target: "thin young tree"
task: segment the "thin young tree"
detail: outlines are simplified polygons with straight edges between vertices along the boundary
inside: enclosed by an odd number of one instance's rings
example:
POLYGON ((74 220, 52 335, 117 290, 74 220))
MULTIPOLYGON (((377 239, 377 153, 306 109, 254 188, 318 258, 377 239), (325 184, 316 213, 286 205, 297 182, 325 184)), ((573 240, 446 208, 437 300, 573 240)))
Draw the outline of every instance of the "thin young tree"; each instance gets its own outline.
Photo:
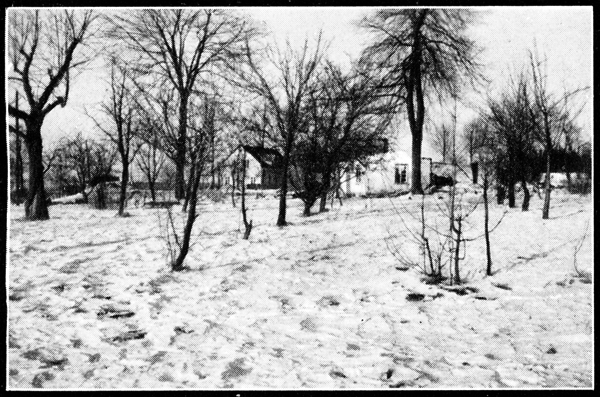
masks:
POLYGON ((495 177, 497 145, 498 136, 492 131, 488 123, 488 115, 483 114, 478 117, 467 124, 465 134, 469 151, 473 150, 473 156, 476 156, 478 160, 478 169, 481 173, 481 179, 482 197, 484 213, 484 235, 486 247, 486 275, 490 276, 493 275, 493 263, 491 253, 490 225, 489 202, 488 192, 495 177))
POLYGON ((27 148, 29 163, 28 192, 25 204, 25 217, 29 220, 42 220, 49 219, 43 175, 43 161, 42 126, 47 115, 58 106, 65 107, 69 97, 71 79, 78 69, 90 60, 92 56, 83 52, 82 48, 94 33, 92 27, 95 17, 92 10, 8 10, 8 58, 10 62, 9 81, 17 84, 19 92, 25 95, 27 109, 20 109, 9 103, 9 115, 24 121, 25 131, 19 133, 27 148))
POLYGON ((159 138, 157 134, 152 134, 152 139, 148 142, 140 142, 139 146, 140 150, 137 159, 137 165, 142 171, 146 179, 150 191, 150 195, 152 202, 156 202, 156 183, 165 164, 166 157, 159 147, 159 143, 157 142, 159 138))
POLYGON ((176 169, 175 182, 175 199, 183 199, 185 194, 185 171, 189 108, 190 97, 200 76, 209 72, 213 65, 224 62, 233 62, 245 37, 253 32, 249 23, 229 10, 195 9, 143 9, 109 16, 113 27, 112 36, 120 40, 126 49, 138 55, 136 69, 153 76, 149 84, 156 85, 156 78, 168 83, 176 94, 175 99, 177 110, 177 132, 175 160, 176 169))
POLYGON ((87 200, 86 193, 86 188, 89 182, 92 178, 93 160, 92 151, 95 143, 89 139, 85 139, 81 133, 79 133, 73 138, 68 140, 65 144, 64 152, 65 152, 66 161, 75 172, 77 182, 79 191, 84 195, 84 200, 87 200))
POLYGON ((398 97, 403 99, 406 105, 407 116, 412 136, 412 155, 411 190, 413 194, 423 194, 421 179, 421 153, 426 112, 426 100, 436 96, 441 99, 446 94, 456 95, 455 88, 466 82, 473 82, 479 79, 478 65, 476 59, 478 50, 473 40, 468 37, 467 30, 476 15, 472 12, 464 9, 395 9, 379 10, 362 21, 361 26, 373 36, 372 44, 367 47, 362 56, 364 62, 369 63, 382 72, 398 97))
POLYGON ((247 218, 246 195, 246 151, 241 149, 241 176, 240 180, 241 196, 241 205, 242 219, 244 224, 245 230, 243 236, 243 240, 248 240, 253 227, 253 223, 251 219, 249 223, 247 218))
POLYGON ((444 162, 445 164, 450 157, 452 145, 452 136, 449 125, 443 123, 440 127, 435 128, 433 133, 430 138, 433 149, 441 156, 443 164, 444 162))
POLYGON ((122 217, 128 215, 125 211, 130 172, 130 167, 139 149, 137 142, 140 126, 140 118, 136 103, 132 96, 133 87, 124 64, 119 66, 117 59, 113 57, 110 61, 110 84, 109 99, 101 104, 100 108, 107 121, 101 120, 97 117, 90 115, 96 126, 109 140, 115 146, 120 158, 121 172, 119 203, 117 215, 122 217))
POLYGON ((250 41, 246 42, 244 67, 235 68, 233 72, 237 75, 236 83, 250 93, 260 97, 266 111, 264 119, 266 123, 261 126, 263 130, 281 150, 283 159, 281 169, 281 186, 279 190, 280 198, 277 226, 286 226, 287 195, 292 152, 299 133, 306 129, 308 121, 307 113, 305 108, 316 83, 323 56, 322 42, 319 35, 314 51, 310 49, 307 39, 299 51, 293 50, 288 42, 284 53, 268 47, 263 54, 263 58, 268 58, 272 71, 260 66, 256 59, 260 56, 250 45, 250 41))
POLYGON ((476 119, 466 125, 461 137, 463 142, 462 141, 463 150, 467 153, 472 175, 472 180, 473 184, 478 184, 479 166, 480 166, 478 157, 480 147, 485 143, 481 140, 486 136, 482 135, 481 131, 483 127, 481 119, 476 119))
POLYGON ((551 196, 551 178, 552 152, 559 140, 560 136, 564 131, 564 126, 570 122, 579 112, 569 112, 568 106, 569 102, 569 98, 585 90, 587 88, 580 88, 570 91, 566 91, 560 95, 553 93, 548 86, 547 59, 542 59, 531 51, 529 51, 529 57, 531 68, 532 77, 533 105, 532 114, 538 116, 537 121, 539 128, 539 132, 538 136, 544 147, 545 163, 544 200, 542 211, 542 219, 549 219, 551 196))
POLYGON ((103 142, 95 142, 91 146, 91 179, 89 180, 90 192, 88 196, 89 203, 96 209, 108 209, 108 201, 106 183, 116 179, 112 174, 112 170, 117 160, 118 152, 114 146, 105 141, 103 142))

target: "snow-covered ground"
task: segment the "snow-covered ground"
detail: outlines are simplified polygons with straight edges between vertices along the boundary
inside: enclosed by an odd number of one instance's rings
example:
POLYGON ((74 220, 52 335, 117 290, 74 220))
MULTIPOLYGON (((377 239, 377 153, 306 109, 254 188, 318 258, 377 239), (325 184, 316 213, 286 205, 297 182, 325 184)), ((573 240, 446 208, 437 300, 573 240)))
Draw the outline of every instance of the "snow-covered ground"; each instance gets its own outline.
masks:
MULTIPOLYGON (((486 278, 484 239, 468 242, 462 272, 476 292, 462 295, 422 282, 418 268, 403 269, 389 250, 385 240, 407 227, 418 228, 419 199, 407 197, 350 200, 326 213, 303 219, 300 200, 290 200, 287 228, 276 228, 277 198, 249 198, 249 216, 255 224, 249 241, 241 240, 239 207, 233 208, 229 199, 220 204, 202 202, 195 229, 194 244, 186 262, 191 270, 178 273, 169 272, 161 230, 165 220, 166 209, 132 208, 128 218, 116 218, 113 211, 97 211, 84 205, 52 206, 49 222, 22 222, 23 207, 11 207, 8 278, 9 313, 8 388, 19 389, 38 387, 58 389, 154 388, 325 389, 350 388, 484 388, 593 387, 593 284, 575 274, 572 255, 587 227, 591 229, 592 206, 590 198, 555 193, 549 221, 541 219, 541 200, 534 194, 528 214, 512 208, 492 235, 492 253, 496 275, 486 278), (422 300, 406 299, 409 294, 422 294, 422 300)), ((589 232, 576 258, 580 271, 593 272, 592 239, 589 232)), ((481 235, 481 208, 470 219, 470 236, 481 235)), ((427 196, 426 217, 435 213, 440 195, 427 196)), ((505 208, 493 205, 492 224, 505 208)))

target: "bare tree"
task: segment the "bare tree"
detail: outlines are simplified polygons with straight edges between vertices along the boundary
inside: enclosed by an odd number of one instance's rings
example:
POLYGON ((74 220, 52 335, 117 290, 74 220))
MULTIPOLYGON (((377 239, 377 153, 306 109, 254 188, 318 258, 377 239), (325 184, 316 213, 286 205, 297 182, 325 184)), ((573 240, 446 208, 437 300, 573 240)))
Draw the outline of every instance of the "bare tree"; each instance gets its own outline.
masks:
MULTIPOLYGON (((485 113, 478 117, 467 124, 465 135, 468 148, 473 150, 471 156, 477 157, 478 166, 478 170, 481 171, 481 176, 482 199, 484 207, 484 235, 486 247, 486 274, 489 276, 493 275, 493 263, 491 253, 490 226, 489 201, 488 192, 491 185, 495 178, 497 155, 498 135, 493 132, 488 124, 489 118, 485 113)), ((473 182, 477 185, 477 180, 473 182)))
POLYGON ((89 114, 97 126, 115 147, 120 157, 121 167, 121 174, 118 216, 126 216, 125 208, 127 197, 127 188, 129 180, 130 165, 133 161, 140 147, 136 145, 140 124, 140 119, 136 104, 132 97, 132 85, 124 65, 118 65, 116 57, 110 59, 110 86, 109 99, 100 105, 101 112, 109 119, 108 124, 89 114))
POLYGON ((447 124, 442 124, 440 127, 436 128, 431 136, 431 143, 434 149, 442 158, 442 162, 445 164, 450 156, 452 145, 452 135, 450 129, 447 124))
POLYGON ((328 193, 338 188, 339 181, 335 180, 337 175, 349 164, 365 160, 370 156, 387 151, 387 146, 390 123, 395 114, 395 101, 383 92, 378 78, 355 65, 354 70, 344 74, 340 68, 329 61, 318 79, 317 87, 311 94, 307 109, 309 119, 308 128, 300 132, 297 145, 293 154, 293 163, 298 170, 295 174, 300 183, 292 184, 305 204, 304 216, 308 216, 312 205, 320 197, 320 211, 324 212, 328 193))
MULTIPOLYGON (((241 43, 252 30, 247 22, 228 10, 192 9, 145 9, 132 11, 124 15, 115 15, 111 17, 114 28, 111 34, 124 41, 126 48, 139 56, 136 68, 143 73, 153 72, 164 84, 168 84, 176 92, 177 120, 177 130, 175 159, 176 169, 176 185, 175 195, 176 199, 183 199, 185 192, 185 169, 188 126, 189 100, 195 85, 202 74, 209 73, 212 66, 221 62, 231 62, 235 57, 241 43)), ((154 78, 151 85, 157 85, 154 78)))
POLYGON ((240 183, 241 190, 241 206, 242 218, 244 225, 245 229, 243 237, 244 241, 248 239, 252 230, 253 224, 251 219, 248 223, 247 217, 246 198, 246 185, 245 181, 246 177, 246 151, 242 149, 241 154, 241 185, 240 183))
POLYGON ((467 36, 466 31, 475 16, 471 11, 460 9, 423 9, 380 10, 362 21, 362 26, 369 32, 374 35, 373 44, 366 48, 362 57, 364 62, 373 64, 375 68, 381 70, 396 95, 405 101, 412 138, 412 171, 411 190, 413 194, 422 194, 421 177, 421 151, 426 110, 425 101, 435 95, 441 98, 446 92, 456 96, 460 82, 467 81, 472 82, 478 78, 477 50, 474 42, 467 36))
POLYGON ((479 166, 479 161, 478 157, 480 148, 485 144, 484 140, 486 135, 481 135, 483 130, 487 131, 484 120, 478 118, 467 124, 463 131, 462 137, 462 141, 463 150, 467 153, 472 175, 472 181, 474 184, 478 184, 479 166))
POLYGON ((530 50, 529 55, 531 68, 533 88, 534 108, 532 106, 532 113, 533 117, 538 116, 539 132, 538 136, 544 147, 545 159, 544 202, 542 210, 542 219, 548 219, 549 217, 551 194, 551 153, 558 143, 560 135, 564 132, 566 126, 578 112, 571 114, 567 108, 569 98, 585 89, 586 88, 568 91, 561 95, 557 95, 551 92, 547 85, 548 75, 545 69, 546 59, 540 61, 539 56, 535 55, 530 50))
POLYGON ((280 197, 277 226, 286 226, 286 198, 288 190, 289 172, 292 151, 298 135, 302 131, 306 129, 308 121, 307 115, 304 109, 315 86, 323 56, 321 39, 319 35, 315 49, 310 51, 307 39, 300 51, 294 51, 288 42, 284 53, 267 49, 262 56, 270 61, 270 65, 276 72, 276 77, 272 78, 274 72, 268 72, 257 63, 257 55, 247 40, 245 50, 245 67, 232 70, 238 77, 237 84, 252 94, 260 97, 266 111, 261 119, 256 121, 260 130, 282 149, 283 161, 281 172, 281 187, 279 191, 280 197))
POLYGON ((30 220, 44 220, 49 218, 44 187, 41 130, 46 115, 58 106, 65 107, 68 100, 71 77, 77 69, 90 60, 79 50, 89 39, 93 32, 91 26, 95 18, 91 10, 67 10, 8 10, 8 56, 12 68, 9 79, 17 83, 27 102, 28 110, 19 109, 9 103, 9 114, 24 121, 26 127, 24 132, 19 132, 26 145, 29 157, 28 195, 25 204, 25 217, 30 220))
POLYGON ((163 152, 159 149, 159 145, 158 141, 159 137, 157 134, 152 134, 152 139, 148 142, 141 142, 139 145, 140 151, 137 157, 137 164, 144 174, 149 188, 152 201, 156 203, 156 183, 166 161, 166 157, 163 152))
POLYGON ((115 147, 107 142, 94 142, 91 146, 90 156, 91 160, 90 166, 91 178, 89 181, 90 193, 88 196, 89 203, 97 209, 104 209, 108 208, 108 200, 106 188, 106 183, 118 179, 112 176, 112 169, 117 159, 118 151, 115 147))
POLYGON ((524 197, 521 210, 527 211, 529 207, 530 192, 527 185, 535 175, 533 168, 534 164, 535 150, 536 123, 532 105, 532 100, 528 86, 527 76, 522 73, 512 80, 508 88, 500 97, 489 101, 489 110, 488 123, 498 136, 497 144, 497 181, 508 189, 509 208, 516 207, 515 190, 515 184, 520 182, 524 192, 524 197))
POLYGON ((64 146, 65 157, 70 166, 75 172, 77 182, 79 186, 79 191, 84 194, 84 199, 86 194, 86 187, 92 178, 93 168, 93 158, 92 153, 95 143, 88 139, 83 138, 82 134, 80 133, 73 138, 67 141, 64 146))

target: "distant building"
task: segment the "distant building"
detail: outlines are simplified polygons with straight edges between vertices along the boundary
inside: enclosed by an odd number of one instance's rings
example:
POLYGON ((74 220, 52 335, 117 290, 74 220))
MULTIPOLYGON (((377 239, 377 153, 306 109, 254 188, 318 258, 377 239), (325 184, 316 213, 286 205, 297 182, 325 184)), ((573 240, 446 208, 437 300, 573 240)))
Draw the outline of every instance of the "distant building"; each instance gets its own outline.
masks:
POLYGON ((240 145, 224 160, 220 171, 222 184, 226 186, 234 184, 234 179, 236 189, 239 185, 242 168, 241 160, 245 157, 245 184, 248 189, 278 189, 281 185, 281 169, 283 161, 283 157, 276 149, 257 146, 244 145, 240 145))
MULTIPOLYGON (((363 161, 356 161, 346 164, 344 171, 340 176, 340 188, 344 194, 358 196, 383 193, 389 193, 409 190, 411 178, 411 153, 399 150, 389 151, 387 140, 382 140, 382 143, 373 149, 373 154, 363 161)), ((224 185, 231 185, 233 181, 233 174, 237 173, 235 186, 239 187, 239 175, 241 171, 239 162, 243 155, 242 151, 246 152, 246 173, 245 184, 248 189, 278 189, 281 185, 281 169, 283 162, 283 157, 277 149, 245 145, 240 145, 224 161, 220 170, 221 179, 224 185)), ((429 184, 432 162, 430 158, 422 158, 422 186, 425 187, 429 184)), ((290 177, 294 171, 290 170, 290 177)))
MULTIPOLYGON (((412 174, 411 157, 411 153, 400 150, 393 151, 372 156, 363 162, 355 162, 349 166, 343 178, 342 187, 343 192, 350 195, 365 195, 406 191, 410 189, 412 174)), ((424 188, 429 184, 432 163, 430 158, 422 158, 421 165, 421 183, 424 188)))

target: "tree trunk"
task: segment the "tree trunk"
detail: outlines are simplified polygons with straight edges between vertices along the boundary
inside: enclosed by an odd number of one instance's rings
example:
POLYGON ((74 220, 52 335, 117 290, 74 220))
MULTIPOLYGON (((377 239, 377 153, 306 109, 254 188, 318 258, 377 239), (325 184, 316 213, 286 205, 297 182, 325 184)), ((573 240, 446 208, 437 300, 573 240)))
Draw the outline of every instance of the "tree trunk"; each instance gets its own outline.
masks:
POLYGON ((509 181, 508 186, 508 194, 509 208, 514 208, 516 207, 515 190, 515 185, 514 181, 509 181))
POLYGON ((506 190, 504 186, 501 184, 497 182, 496 190, 497 194, 497 204, 502 205, 504 204, 506 194, 506 190))
POLYGON ((304 207, 303 216, 308 217, 312 216, 311 215, 311 209, 312 205, 309 200, 305 201, 304 202, 304 207))
POLYGON ((29 158, 29 166, 28 189, 27 197, 25 201, 25 215, 27 220, 47 220, 49 217, 46 194, 44 185, 43 164, 43 147, 41 133, 41 126, 44 118, 30 121, 27 126, 27 135, 28 139, 25 142, 27 147, 29 158))
POLYGON ((527 211, 529 210, 530 196, 531 196, 526 181, 523 180, 521 183, 524 193, 524 198, 522 204, 522 211, 527 211))
POLYGON ((149 187, 152 201, 155 202, 156 202, 156 196, 155 181, 150 177, 148 180, 149 187))
POLYGON ((191 235, 194 223, 197 217, 196 213, 197 195, 201 173, 199 171, 194 177, 193 181, 190 181, 192 186, 190 191, 186 224, 184 228, 184 232, 182 242, 178 256, 171 265, 173 271, 181 271, 185 269, 184 265, 184 261, 189 251, 191 235))
MULTIPOLYGON (((185 197, 185 152, 183 151, 177 155, 176 169, 175 182, 175 199, 179 200, 185 197)), ((182 150, 181 147, 180 145, 180 150, 182 150)))
POLYGON ((545 193, 543 206, 542 213, 542 219, 549 219, 549 216, 551 189, 551 144, 552 143, 548 144, 549 138, 549 131, 546 132, 547 135, 546 138, 547 141, 546 146, 546 164, 545 187, 545 193))
POLYGON ((187 113, 188 99, 186 95, 181 95, 179 107, 178 133, 176 161, 175 190, 175 199, 178 200, 184 198, 186 192, 185 185, 185 168, 186 152, 187 130, 187 113))
POLYGON ((320 198, 319 211, 320 213, 325 212, 326 212, 326 207, 327 197, 331 187, 331 172, 328 167, 325 171, 324 173, 324 177, 321 196, 320 198))
POLYGON ((125 216, 125 211, 127 195, 127 187, 129 180, 129 166, 128 159, 122 157, 122 173, 120 191, 119 201, 118 216, 125 216))
POLYGON ((245 151, 242 158, 242 171, 241 194, 241 207, 243 222, 245 227, 245 231, 243 237, 244 240, 248 240, 250 234, 252 230, 253 225, 252 224, 252 219, 249 223, 247 220, 247 216, 245 198, 245 186, 246 168, 245 151))
MULTIPOLYGON (((19 202, 23 194, 24 189, 23 164, 21 142, 21 138, 17 133, 16 138, 16 145, 15 172, 15 176, 16 192, 18 198, 19 196, 19 202)), ((19 125, 17 121, 17 130, 19 125)))
POLYGON ((232 205, 234 208, 236 207, 235 196, 236 179, 235 164, 234 167, 232 169, 231 176, 232 180, 231 187, 231 195, 232 205))
POLYGON ((292 145, 292 137, 289 131, 286 138, 286 143, 285 150, 283 158, 282 170, 281 174, 282 176, 280 193, 279 208, 278 219, 276 225, 281 227, 287 225, 286 218, 286 210, 287 204, 286 199, 288 187, 288 177, 290 157, 292 145))
POLYGON ((491 248, 489 232, 489 207, 488 196, 487 191, 489 186, 488 177, 487 173, 484 170, 483 181, 483 191, 484 213, 484 231, 486 247, 486 256, 487 262, 486 273, 488 276, 492 276, 492 269, 491 248))
POLYGON ((455 244, 456 242, 454 261, 454 267, 455 265, 454 274, 454 283, 457 285, 461 284, 460 271, 459 273, 460 263, 460 247, 462 228, 462 221, 459 216, 457 220, 458 227, 455 231, 456 233, 456 237, 455 244))
POLYGON ((190 200, 192 194, 193 186, 197 170, 196 169, 195 160, 195 156, 192 160, 192 165, 190 168, 189 177, 189 181, 187 185, 185 187, 185 191, 184 202, 182 206, 182 212, 187 212, 187 210, 190 200))
POLYGON ((427 10, 422 10, 419 18, 415 23, 413 35, 413 40, 410 69, 407 85, 407 108, 410 128, 412 136, 412 167, 411 194, 423 194, 421 179, 421 153, 423 134, 423 127, 425 111, 422 87, 421 64, 421 37, 420 30, 427 14, 427 10))
POLYGON ((478 182, 478 172, 479 166, 478 162, 472 162, 471 164, 472 174, 472 178, 473 184, 477 184, 478 182))

